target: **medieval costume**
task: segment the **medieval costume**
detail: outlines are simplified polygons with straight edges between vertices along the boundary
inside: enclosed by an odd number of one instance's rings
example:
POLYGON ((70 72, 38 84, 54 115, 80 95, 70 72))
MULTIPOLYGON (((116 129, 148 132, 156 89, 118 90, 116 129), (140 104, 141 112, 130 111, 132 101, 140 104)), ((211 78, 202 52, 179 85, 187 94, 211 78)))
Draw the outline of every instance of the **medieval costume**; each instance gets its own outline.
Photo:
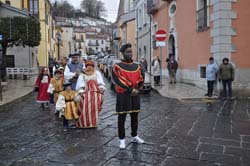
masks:
POLYGON ((144 81, 144 73, 139 64, 133 63, 132 57, 132 53, 131 44, 126 44, 121 47, 120 51, 123 55, 123 61, 114 65, 112 75, 113 73, 113 78, 116 84, 117 99, 116 108, 116 112, 118 115, 118 133, 120 141, 120 148, 125 148, 125 127, 124 127, 127 113, 131 115, 131 126, 132 130, 131 134, 134 142, 141 143, 145 142, 140 138, 139 138, 137 134, 138 124, 138 112, 140 112, 140 102, 139 89, 142 88, 144 81))
POLYGON ((50 84, 48 88, 48 93, 53 94, 54 94, 54 103, 56 103, 59 95, 59 93, 63 91, 63 80, 64 82, 62 75, 62 71, 60 70, 56 70, 54 74, 56 75, 51 79, 51 80, 50 84))
POLYGON ((44 103, 45 105, 45 102, 47 107, 50 100, 50 96, 48 92, 47 93, 48 86, 49 88, 50 79, 49 72, 48 68, 43 68, 41 73, 39 75, 37 79, 36 78, 35 89, 38 93, 37 98, 37 100, 36 98, 37 103, 41 103, 41 107, 44 107, 44 103))
POLYGON ((82 70, 83 66, 79 61, 79 58, 80 54, 74 54, 72 57, 72 61, 66 66, 64 72, 64 76, 65 80, 70 82, 72 83, 71 87, 72 85, 72 90, 76 90, 76 83, 79 75, 82 70))
POLYGON ((59 117, 63 117, 63 124, 65 131, 69 128, 68 121, 71 120, 77 120, 79 117, 77 109, 77 106, 76 101, 79 101, 80 93, 82 92, 77 93, 77 92, 72 90, 71 87, 71 83, 66 83, 68 82, 64 83, 65 90, 60 93, 56 104, 56 110, 58 110, 60 112, 59 117))
POLYGON ((95 70, 93 61, 87 61, 85 64, 86 67, 82 74, 79 75, 76 87, 77 90, 84 90, 84 92, 80 102, 79 105, 80 116, 76 124, 78 128, 88 128, 97 127, 98 123, 98 116, 101 109, 103 98, 103 93, 105 90, 105 84, 102 77, 100 72, 96 70, 95 70))

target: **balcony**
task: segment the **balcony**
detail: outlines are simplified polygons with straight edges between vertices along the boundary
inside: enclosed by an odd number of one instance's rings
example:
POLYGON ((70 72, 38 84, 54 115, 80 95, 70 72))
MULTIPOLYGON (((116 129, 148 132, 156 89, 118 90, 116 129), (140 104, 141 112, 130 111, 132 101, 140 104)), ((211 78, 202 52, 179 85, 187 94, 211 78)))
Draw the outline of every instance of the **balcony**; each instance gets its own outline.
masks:
POLYGON ((158 10, 159 4, 159 0, 147 0, 147 13, 149 14, 153 14, 157 12, 158 10))

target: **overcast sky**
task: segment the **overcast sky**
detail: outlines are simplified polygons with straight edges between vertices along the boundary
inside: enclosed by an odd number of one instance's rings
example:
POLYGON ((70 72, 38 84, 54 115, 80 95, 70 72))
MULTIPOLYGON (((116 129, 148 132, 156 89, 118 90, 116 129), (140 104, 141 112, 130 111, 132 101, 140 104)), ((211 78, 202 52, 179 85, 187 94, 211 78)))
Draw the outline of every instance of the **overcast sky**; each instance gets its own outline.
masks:
MULTIPOLYGON (((103 1, 105 4, 105 6, 107 10, 107 20, 113 22, 116 20, 118 8, 119 6, 119 1, 121 0, 100 0, 103 1)), ((82 0, 68 0, 69 3, 74 6, 74 7, 79 9, 80 8, 80 4, 82 0)), ((56 0, 52 0, 52 2, 54 1, 56 0)))

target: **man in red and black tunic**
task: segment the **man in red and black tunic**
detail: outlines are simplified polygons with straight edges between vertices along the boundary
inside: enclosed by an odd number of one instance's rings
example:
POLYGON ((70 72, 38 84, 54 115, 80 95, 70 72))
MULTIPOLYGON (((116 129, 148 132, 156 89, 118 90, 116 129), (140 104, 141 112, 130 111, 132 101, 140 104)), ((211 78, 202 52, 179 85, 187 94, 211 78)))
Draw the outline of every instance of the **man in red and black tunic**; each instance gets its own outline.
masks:
POLYGON ((145 143, 137 134, 138 124, 138 112, 140 112, 140 102, 139 89, 142 88, 144 81, 144 74, 142 69, 140 65, 133 62, 132 57, 132 53, 131 44, 129 43, 123 45, 120 50, 123 55, 123 59, 121 62, 114 65, 112 75, 113 75, 113 79, 116 84, 117 99, 116 108, 116 112, 118 115, 118 133, 120 141, 120 147, 121 149, 125 148, 125 127, 124 127, 127 113, 131 115, 131 127, 132 131, 131 133, 134 142, 139 143, 145 143))

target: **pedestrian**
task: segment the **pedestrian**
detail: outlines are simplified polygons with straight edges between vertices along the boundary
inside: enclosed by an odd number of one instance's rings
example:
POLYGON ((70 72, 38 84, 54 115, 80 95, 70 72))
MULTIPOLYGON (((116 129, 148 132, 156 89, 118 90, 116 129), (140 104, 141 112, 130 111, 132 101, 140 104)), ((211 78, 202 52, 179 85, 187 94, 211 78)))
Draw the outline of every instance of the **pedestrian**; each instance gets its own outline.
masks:
POLYGON ((213 93, 214 85, 217 78, 215 77, 217 77, 218 67, 216 63, 214 62, 214 58, 212 57, 209 58, 209 63, 206 68, 206 72, 207 86, 207 94, 206 92, 205 96, 212 97, 213 93))
POLYGON ((160 60, 158 56, 156 56, 152 62, 153 69, 154 83, 155 85, 159 85, 160 81, 161 77, 160 79, 161 68, 161 64, 160 60))
POLYGON ((83 71, 79 76, 77 82, 76 89, 79 91, 81 88, 84 92, 84 93, 80 101, 79 108, 80 115, 79 119, 75 125, 79 128, 93 128, 97 127, 99 114, 100 113, 103 101, 103 94, 106 89, 105 86, 101 73, 97 70, 96 71, 94 63, 92 60, 88 60, 85 65, 86 67, 83 71))
POLYGON ((50 76, 53 76, 53 72, 54 60, 50 54, 48 62, 49 72, 50 76))
POLYGON ((140 63, 142 66, 145 72, 147 72, 148 66, 148 64, 145 58, 143 56, 140 61, 140 63))
POLYGON ((58 99, 56 103, 56 110, 59 111, 59 117, 62 117, 63 119, 63 125, 64 131, 66 131, 70 128, 69 123, 69 121, 73 121, 73 126, 70 127, 73 128, 75 127, 75 122, 79 117, 77 109, 77 105, 76 101, 79 101, 79 99, 78 99, 82 92, 80 90, 78 94, 76 91, 72 90, 71 84, 73 83, 69 82, 64 82, 64 91, 63 91, 59 94, 58 99))
MULTIPOLYGON (((64 83, 63 76, 63 71, 59 69, 58 68, 55 72, 55 76, 51 79, 47 92, 51 94, 53 94, 53 103, 57 104, 56 103, 58 99, 59 93, 63 91, 63 81, 64 83)), ((54 113, 57 114, 56 108, 54 113)))
POLYGON ((34 90, 38 92, 37 96, 36 101, 41 104, 41 108, 47 107, 50 105, 48 105, 50 101, 50 97, 49 93, 47 93, 48 88, 50 83, 50 77, 48 68, 44 67, 45 68, 42 68, 41 72, 38 76, 36 80, 35 86, 34 90))
POLYGON ((119 63, 115 64, 112 71, 113 78, 116 85, 117 98, 116 103, 116 112, 118 115, 118 133, 120 141, 119 147, 123 150, 126 146, 125 141, 125 123, 127 114, 130 114, 131 120, 131 127, 132 131, 131 134, 133 138, 133 142, 140 143, 145 143, 137 134, 138 124, 138 114, 141 110, 140 109, 140 100, 139 91, 142 87, 144 82, 144 75, 143 71, 139 65, 133 62, 132 57, 132 51, 131 47, 132 47, 130 43, 122 45, 120 51, 123 55, 123 60, 119 63))
POLYGON ((170 84, 175 83, 176 83, 176 73, 178 68, 178 64, 176 60, 175 61, 175 56, 173 55, 171 55, 169 60, 168 61, 167 66, 170 76, 170 84))
POLYGON ((219 81, 222 81, 223 89, 223 97, 227 97, 232 98, 232 81, 234 81, 235 74, 235 70, 232 64, 230 62, 229 64, 229 59, 227 58, 225 58, 221 61, 224 62, 220 65, 219 70, 219 81), (228 92, 227 90, 228 87, 228 92))
POLYGON ((79 75, 82 70, 83 66, 80 62, 79 58, 80 56, 81 55, 77 53, 72 56, 72 61, 67 65, 65 69, 64 74, 65 81, 73 83, 72 84, 72 90, 76 90, 76 86, 77 80, 79 75))

